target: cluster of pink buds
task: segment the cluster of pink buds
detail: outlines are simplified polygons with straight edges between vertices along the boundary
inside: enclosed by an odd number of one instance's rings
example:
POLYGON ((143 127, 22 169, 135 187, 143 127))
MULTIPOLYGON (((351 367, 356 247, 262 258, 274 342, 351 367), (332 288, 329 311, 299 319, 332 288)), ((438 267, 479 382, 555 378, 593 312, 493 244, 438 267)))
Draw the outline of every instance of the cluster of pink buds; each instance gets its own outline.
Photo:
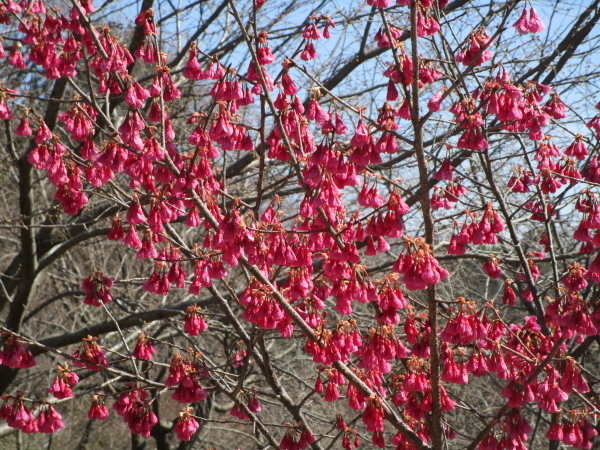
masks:
POLYGON ((447 90, 447 87, 443 86, 431 97, 427 104, 427 108, 431 113, 440 111, 442 107, 442 103, 444 95, 447 90))
POLYGON ((393 267, 393 272, 399 273, 403 275, 402 279, 408 290, 418 290, 425 289, 430 285, 435 285, 449 276, 448 271, 440 266, 429 245, 421 238, 416 238, 404 237, 405 246, 404 252, 400 254, 398 259, 393 267))
MULTIPOLYGON (((498 242, 498 238, 497 234, 504 230, 504 224, 500 216, 494 209, 492 203, 487 203, 484 212, 480 221, 478 222, 473 221, 469 224, 465 222, 459 233, 454 233, 450 240, 447 253, 452 254, 461 255, 465 253, 468 244, 479 245, 489 244, 494 245, 498 242)), ((474 219, 478 216, 474 212, 466 211, 467 217, 474 219)))
POLYGON ((568 107, 561 101, 559 97, 555 92, 550 93, 550 98, 543 107, 542 110, 547 114, 553 118, 557 120, 566 118, 567 116, 568 107))
POLYGON ((307 42, 300 56, 301 60, 307 61, 315 59, 318 55, 314 46, 313 41, 323 38, 330 38, 330 27, 335 27, 335 24, 327 14, 320 17, 315 15, 311 15, 309 24, 307 24, 303 31, 302 36, 307 42), (322 34, 318 29, 317 26, 321 21, 325 21, 325 27, 322 34))
MULTIPOLYGON (((108 60, 104 58, 101 52, 88 49, 88 53, 96 53, 90 63, 90 67, 95 75, 100 78, 99 85, 99 93, 104 93, 108 92, 116 94, 123 92, 118 81, 118 75, 125 75, 127 72, 127 66, 135 61, 126 46, 119 44, 117 36, 111 36, 109 27, 104 25, 100 31, 100 42, 104 52, 109 56, 108 60)), ((150 52, 141 46, 135 54, 137 58, 142 58, 147 62, 153 63, 158 62, 158 53, 156 45, 153 44, 154 51, 150 52)))
POLYGON ((167 276, 169 282, 175 284, 176 287, 181 289, 185 287, 185 281, 187 277, 187 273, 184 269, 181 260, 181 252, 178 248, 171 246, 163 249, 159 255, 159 259, 165 259, 171 264, 167 276))
POLYGON ((451 181, 453 178, 454 166, 453 168, 452 162, 450 158, 446 158, 442 163, 437 171, 433 174, 433 178, 440 181, 451 181))
POLYGON ((258 63, 262 66, 270 64, 275 61, 276 57, 272 52, 268 44, 268 34, 265 32, 260 32, 257 37, 258 48, 256 49, 258 63))
POLYGON ((195 304, 186 307, 186 312, 184 326, 184 331, 191 336, 196 336, 209 327, 201 313, 202 308, 195 304))
POLYGON ((584 180, 594 183, 600 183, 600 162, 598 156, 594 156, 590 158, 590 159, 581 173, 584 180))
POLYGON ((458 350, 460 357, 460 362, 457 363, 454 358, 455 352, 451 347, 447 347, 440 357, 444 364, 444 368, 441 375, 441 380, 445 382, 465 385, 469 382, 467 365, 465 361, 465 349, 460 346, 458 350))
MULTIPOLYGON (((239 199, 235 199, 234 204, 229 212, 220 220, 219 228, 215 235, 207 234, 203 246, 210 248, 215 251, 223 252, 221 260, 231 267, 237 266, 239 257, 253 253, 255 242, 254 233, 250 230, 239 210, 239 199)), ((214 278, 221 278, 226 275, 219 269, 220 276, 214 276, 214 278)))
POLYGON ((579 263, 575 262, 567 266, 568 271, 566 275, 561 279, 562 284, 568 289, 572 291, 580 291, 586 288, 588 284, 585 278, 587 271, 585 267, 579 263))
POLYGON ((191 42, 188 60, 185 68, 183 69, 182 74, 186 78, 196 80, 204 80, 208 79, 213 80, 219 80, 226 74, 223 68, 216 58, 212 59, 206 69, 205 71, 201 69, 198 59, 198 55, 199 51, 195 42, 191 42))
POLYGON ((0 83, 0 119, 5 120, 10 120, 13 118, 13 114, 9 106, 6 102, 6 99, 11 98, 10 94, 15 94, 18 92, 14 90, 6 88, 0 83))
POLYGON ((479 314, 475 310, 475 303, 464 298, 460 297, 456 300, 458 314, 448 322, 445 328, 440 334, 440 339, 450 344, 463 345, 468 345, 474 343, 475 341, 487 338, 487 328, 484 324, 479 314))
MULTIPOLYGON (((347 390, 346 394, 348 399, 348 406, 354 410, 358 411, 364 409, 366 406, 367 399, 353 384, 349 384, 347 390)), ((368 385, 372 384, 368 381, 370 380, 365 379, 364 370, 355 371, 358 376, 368 385)))
MULTIPOLYGON (((322 125, 328 122, 327 126, 328 130, 329 128, 337 134, 346 134, 339 131, 343 131, 339 127, 334 125, 331 121, 331 116, 319 103, 317 98, 312 97, 309 102, 308 108, 305 112, 305 117, 310 120, 322 125)), ((317 150, 318 152, 319 147, 318 145, 317 150)))
POLYGON ((397 335, 395 331, 394 325, 383 325, 376 328, 371 328, 367 334, 363 337, 364 343, 358 350, 356 354, 362 358, 358 365, 361 369, 376 370, 384 374, 392 371, 392 360, 408 357, 409 352, 397 335))
MULTIPOLYGON (((167 295, 170 290, 170 281, 167 275, 168 264, 162 259, 166 256, 163 254, 158 256, 154 263, 154 268, 153 272, 142 287, 145 291, 155 293, 159 295, 167 295)), ((160 253, 163 253, 162 249, 160 253)))
POLYGON ((525 7, 522 12, 520 17, 513 25, 520 34, 534 33, 538 33, 544 30, 545 26, 543 22, 537 14, 536 10, 533 7, 529 8, 525 7))
POLYGON ((59 120, 64 123, 65 130, 69 132, 73 140, 82 141, 86 141, 89 137, 93 135, 95 128, 94 122, 97 117, 97 112, 90 106, 84 103, 77 102, 70 110, 58 115, 59 120))
POLYGON ((93 420, 93 419, 104 420, 109 417, 109 412, 107 407, 98 395, 93 395, 91 399, 92 403, 88 411, 88 419, 93 420))
MULTIPOLYGON (((426 8, 433 8, 444 9, 448 4, 450 0, 416 0, 420 5, 426 8)), ((396 0, 396 5, 401 6, 410 6, 411 2, 410 0, 396 0)))
POLYGON ((42 403, 40 407, 39 412, 37 419, 37 425, 39 432, 49 434, 51 434, 65 427, 64 423, 62 421, 62 417, 55 408, 51 405, 42 403))
POLYGON ((357 198, 358 204, 366 208, 372 208, 377 209, 384 205, 387 201, 382 197, 381 197, 378 190, 376 186, 369 188, 367 183, 365 183, 362 189, 357 198))
POLYGON ((125 391, 121 393, 119 397, 113 406, 118 415, 123 416, 123 420, 128 426, 132 434, 139 434, 144 437, 149 437, 152 427, 158 422, 158 418, 153 412, 148 400, 148 393, 143 389, 136 388, 134 384, 128 383, 125 391))
MULTIPOLYGON (((585 189, 580 192, 580 195, 575 205, 576 210, 583 213, 583 217, 573 235, 573 239, 584 242, 584 247, 580 248, 582 253, 593 253, 596 247, 600 247, 600 206, 595 193, 585 189), (595 234, 589 232, 596 229, 595 234)), ((588 271, 585 276, 588 280, 596 282, 600 281, 600 264, 596 257, 589 266, 588 271)))
POLYGON ((136 400, 140 398, 144 399, 147 398, 147 392, 143 389, 136 389, 136 385, 133 383, 127 383, 125 387, 126 388, 119 396, 115 402, 112 407, 119 415, 124 415, 127 411, 131 409, 132 405, 136 400))
POLYGON ((75 214, 87 203, 88 199, 83 192, 83 185, 81 179, 82 171, 79 165, 72 161, 65 159, 69 154, 68 148, 59 141, 58 137, 52 135, 50 131, 41 118, 39 118, 40 126, 37 131, 34 140, 37 145, 31 149, 27 156, 28 162, 35 166, 39 170, 46 170, 48 174, 48 179, 58 188, 55 195, 55 199, 60 203, 66 213, 71 214, 75 214))
POLYGON ((340 393, 337 386, 342 386, 346 384, 346 380, 340 372, 336 370, 332 369, 325 369, 320 366, 319 371, 324 371, 327 378, 327 385, 325 386, 320 376, 318 376, 315 382, 315 392, 324 393, 323 401, 329 402, 333 402, 340 397, 340 393))
POLYGON ((134 349, 132 355, 136 358, 148 361, 152 359, 152 356, 156 351, 155 347, 152 344, 148 337, 145 333, 139 333, 138 336, 138 340, 134 349))
POLYGON ((531 171, 522 169, 522 167, 517 167, 514 169, 514 173, 509 180, 507 185, 513 193, 526 193, 530 191, 529 186, 533 184, 534 180, 533 174, 531 171))
POLYGON ((589 303, 584 299, 580 293, 568 290, 561 290, 559 296, 546 308, 546 321, 550 325, 563 327, 563 336, 566 338, 571 338, 577 335, 591 336, 597 334, 600 327, 600 313, 597 312, 589 313, 589 303))
MULTIPOLYGON (((363 344, 362 337, 356 321, 353 318, 348 320, 338 320, 334 331, 331 336, 331 351, 334 356, 340 360, 346 362, 348 361, 351 354, 356 354, 363 344)), ((341 381, 340 384, 344 384, 341 381)), ((342 378, 337 379, 342 380, 342 378)))
POLYGON ((389 78, 392 82, 399 83, 405 86, 409 86, 412 84, 413 76, 413 62, 411 57, 407 53, 404 47, 400 47, 398 55, 398 64, 391 64, 383 73, 384 76, 389 78))
MULTIPOLYGON (((375 42, 377 43, 377 47, 384 48, 391 48, 392 46, 396 47, 397 40, 402 34, 402 30, 399 28, 389 23, 388 27, 389 31, 389 35, 388 36, 388 31, 385 26, 380 27, 374 37, 375 42), (391 43, 389 37, 390 35, 392 39, 391 43)), ((393 99, 388 98, 388 100, 395 100, 395 98, 393 99)))
POLYGON ((598 435, 598 431, 594 427, 586 418, 586 413, 578 411, 571 411, 564 420, 557 419, 549 428, 546 434, 546 438, 553 441, 559 441, 574 448, 579 449, 588 450, 592 449, 594 444, 593 439, 598 435))
POLYGON ((198 428, 199 424, 192 415, 193 409, 192 407, 185 407, 179 414, 179 416, 172 430, 176 433, 178 439, 185 441, 190 441, 192 437, 198 428))
POLYGON ((25 433, 42 433, 51 434, 65 427, 60 414, 52 405, 42 401, 37 405, 33 405, 30 409, 25 406, 26 399, 23 397, 23 393, 19 391, 15 397, 6 395, 1 398, 0 413, 0 419, 4 419, 9 427, 18 429, 25 433), (8 403, 11 399, 13 403, 8 403))
MULTIPOLYGON (((385 209, 381 209, 373 216, 369 220, 366 227, 363 232, 366 236, 368 246, 371 240, 373 248, 376 249, 376 253, 388 250, 387 243, 383 237, 397 238, 402 236, 404 228, 404 224, 402 218, 409 210, 409 206, 404 201, 398 192, 392 191, 390 195, 385 209)), ((357 240, 365 240, 360 238, 363 236, 356 236, 357 240)))
MULTIPOLYGON (((299 268, 291 268, 288 273, 288 277, 281 287, 282 291, 286 291, 286 294, 289 294, 289 299, 293 301, 305 298, 309 296, 314 287, 313 281, 311 278, 311 271, 307 266, 299 268)), ((310 259, 310 254, 306 252, 307 255, 310 259)))
POLYGON ((361 442, 360 438, 358 434, 358 430, 351 428, 346 427, 344 422, 344 428, 340 428, 338 425, 338 429, 344 432, 341 445, 345 450, 354 450, 361 446, 361 442))
POLYGON ((567 393, 571 393, 576 391, 582 394, 590 392, 590 387, 582 375, 580 367, 574 359, 570 357, 566 357, 563 362, 563 371, 559 381, 560 388, 567 393))
POLYGON ((221 258, 213 259, 209 257, 201 257, 196 260, 194 266, 194 276, 191 284, 189 288, 189 292, 194 295, 198 295, 203 287, 211 287, 213 279, 221 279, 227 276, 227 271, 224 266, 221 258))
POLYGON ((259 69, 261 73, 267 89, 270 93, 274 89, 275 85, 273 80, 268 73, 265 67, 258 65, 258 69, 254 61, 250 61, 247 72, 245 76, 247 81, 253 84, 253 86, 250 90, 252 94, 260 95, 262 91, 262 85, 261 78, 259 75, 259 69))
POLYGON ((379 8, 386 8, 392 4, 392 0, 367 0, 367 5, 373 6, 379 8))
POLYGON ((119 241, 125 237, 125 230, 123 227, 123 219, 117 216, 114 216, 111 221, 111 226, 107 236, 106 236, 108 240, 113 241, 119 241))
POLYGON ((272 290, 267 286, 265 286, 256 280, 253 280, 240 296, 239 299, 240 304, 245 307, 243 315, 244 319, 252 323, 256 323, 260 327, 266 329, 278 329, 283 336, 290 337, 293 332, 293 326, 290 318, 280 306, 275 299, 272 290))
POLYGON ((93 337, 88 335, 86 338, 83 338, 79 348, 74 352, 72 356, 81 360, 82 361, 74 360, 73 363, 79 367, 84 367, 90 370, 96 371, 100 370, 100 366, 108 367, 108 362, 104 353, 101 348, 97 343, 98 337, 93 337))
POLYGON ((11 47, 11 49, 8 60, 7 62, 11 65, 18 69, 25 69, 26 66, 21 52, 19 51, 23 46, 19 43, 11 47))
POLYGON ((404 295, 399 286, 399 277, 395 274, 391 274, 384 277, 377 283, 379 284, 378 297, 375 301, 378 303, 381 310, 381 313, 376 316, 377 321, 383 324, 396 324, 400 322, 400 318, 396 310, 407 308, 408 304, 404 295))
POLYGON ((238 341, 236 344, 236 350, 233 355, 231 362, 234 367, 238 367, 245 363, 248 357, 248 354, 243 341, 238 341))
MULTIPOLYGON (((29 116, 30 110, 29 108, 25 108, 21 119, 18 125, 14 131, 15 135, 20 136, 32 136, 33 132, 30 126, 29 116)), ((0 110, 2 110, 2 102, 0 102, 0 110)), ((0 115, 5 115, 7 114, 2 114, 0 111, 0 115)))
POLYGON ((416 0, 417 24, 417 36, 422 37, 430 36, 436 34, 441 28, 439 24, 432 14, 432 10, 433 2, 430 0, 416 0))
POLYGON ((377 397, 373 397, 368 400, 365 410, 362 415, 362 422, 366 425, 367 431, 372 432, 372 443, 377 447, 382 449, 385 445, 383 435, 385 425, 384 418, 384 411, 381 403, 381 399, 377 397))
POLYGON ((460 182, 461 179, 457 177, 449 182, 445 187, 434 186, 434 192, 431 197, 430 202, 431 207, 433 210, 442 209, 452 209, 460 197, 464 195, 467 191, 467 188, 463 186, 460 182))
POLYGON ((18 393, 12 404, 4 403, 10 399, 10 396, 1 397, 4 404, 0 407, 0 419, 4 419, 9 427, 18 429, 25 433, 41 433, 52 434, 65 427, 60 414, 52 405, 42 402, 39 406, 37 412, 35 406, 29 409, 24 405, 24 400, 21 393, 18 393))
POLYGON ((564 154, 567 156, 571 156, 578 160, 584 160, 587 156, 589 152, 583 140, 584 137, 580 134, 576 134, 575 139, 565 150, 564 154))
POLYGON ((456 57, 456 60, 466 66, 472 65, 474 66, 478 66, 490 60, 493 55, 489 48, 492 43, 491 37, 485 33, 484 29, 480 29, 471 32, 467 39, 467 48, 459 53, 456 57))
POLYGON ((482 269, 490 278, 495 279, 502 278, 503 272, 499 264, 500 260, 494 255, 490 255, 487 261, 483 264, 482 269))
POLYGON ((347 357, 349 355, 339 349, 333 343, 333 334, 330 329, 324 328, 323 324, 319 324, 313 333, 314 339, 307 338, 304 348, 304 352, 313 356, 313 362, 320 364, 324 364, 329 365, 336 361, 340 360, 344 362, 348 360, 343 357, 347 357))
MULTIPOLYGON (((406 54, 404 49, 400 46, 399 61, 399 66, 392 65, 384 71, 383 75, 390 78, 387 89, 386 101, 393 101, 398 100, 399 93, 394 83, 400 83, 404 85, 409 85, 412 81, 412 73, 408 73, 412 70, 412 59, 406 54)), ((418 86, 421 88, 432 83, 442 77, 442 73, 432 65, 432 62, 428 60, 419 60, 419 75, 418 86)), ((392 111, 395 116, 410 120, 410 104, 406 98, 399 109, 392 111)), ((378 42, 378 46, 389 46, 384 27, 377 33, 383 33, 378 41, 378 34, 375 38, 378 42)), ((401 36, 401 30, 391 27, 390 28, 393 38, 401 36)), ((398 127, 387 127, 394 130, 398 127)), ((446 89, 442 88, 441 93, 446 89)))
POLYGON ((141 108, 144 104, 146 100, 150 97, 150 93, 147 89, 143 87, 131 76, 127 76, 126 78, 128 85, 124 97, 124 102, 128 105, 135 109, 141 108))
MULTIPOLYGON (((219 151, 212 142, 208 133, 204 127, 206 123, 207 115, 205 112, 193 112, 186 123, 189 124, 197 124, 195 129, 188 136, 187 140, 189 144, 201 147, 197 150, 200 157, 199 161, 200 165, 198 168, 202 167, 202 174, 206 176, 207 180, 211 178, 212 172, 209 166, 207 166, 209 163, 208 159, 213 159, 220 155, 219 151)), ((188 181, 194 185, 196 184, 193 179, 188 181)))
POLYGON ((514 306, 516 301, 517 295, 512 286, 513 280, 507 278, 504 282, 504 288, 503 293, 502 304, 510 306, 514 306))
POLYGON ((429 339, 431 331, 431 326, 425 314, 421 314, 416 317, 410 308, 409 310, 404 325, 404 330, 408 342, 412 347, 412 355, 422 358, 428 358, 430 355, 429 339))
POLYGON ((534 430, 523 416, 520 409, 515 408, 506 415, 501 425, 501 427, 504 432, 503 438, 500 441, 499 446, 503 445, 503 441, 508 442, 513 441, 516 448, 524 448, 524 442, 528 440, 528 435, 534 430))
POLYGON ((179 353, 174 355, 169 366, 169 375, 165 381, 165 385, 171 387, 177 385, 177 387, 173 393, 172 398, 181 403, 192 403, 204 400, 207 396, 199 381, 199 377, 205 375, 204 371, 201 367, 199 359, 201 355, 189 350, 193 359, 186 359, 179 353))
POLYGON ((156 24, 154 21, 154 13, 152 8, 142 10, 135 20, 135 24, 142 27, 144 38, 144 40, 136 51, 136 57, 144 59, 147 63, 154 63, 159 60, 152 57, 158 54, 158 49, 156 46, 156 39, 157 31, 156 24))
POLYGON ((550 93, 550 86, 531 81, 524 86, 515 86, 511 81, 508 73, 503 67, 493 80, 486 82, 482 91, 478 90, 472 95, 482 101, 488 113, 494 114, 504 125, 504 129, 513 132, 523 132, 528 131, 528 137, 532 140, 543 140, 547 138, 542 129, 550 123, 551 118, 566 116, 566 109, 555 93, 545 106, 540 105, 544 95, 550 93))
POLYGON ((101 272, 95 271, 88 276, 82 283, 81 288, 86 294, 84 300, 84 304, 99 307, 106 303, 110 302, 113 299, 109 289, 113 286, 114 278, 109 278, 102 274, 101 272))
POLYGON ((57 366, 57 375, 52 385, 48 390, 48 392, 58 399, 68 398, 73 396, 72 388, 78 383, 79 379, 77 374, 69 370, 67 363, 63 366, 57 366))
POLYGON ((484 121, 480 112, 476 111, 475 103, 473 98, 467 98, 459 102, 453 104, 449 111, 455 115, 455 121, 461 128, 466 129, 456 144, 458 148, 474 150, 484 150, 488 148, 488 142, 483 134, 482 128, 484 121))
POLYGON ((495 114, 497 119, 502 122, 510 122, 522 119, 524 114, 523 109, 524 105, 522 89, 512 84, 508 72, 502 68, 494 79, 486 82, 482 90, 478 94, 479 100, 485 102, 485 108, 489 114, 495 114))
POLYGON ((24 369, 30 368, 36 366, 36 362, 31 352, 27 349, 26 345, 10 332, 0 332, 0 341, 3 346, 0 352, 0 364, 13 368, 24 369))
POLYGON ((550 203, 548 198, 546 196, 545 200, 546 204, 545 213, 543 207, 542 200, 538 199, 527 202, 524 206, 524 208, 530 210, 532 213, 530 220, 542 222, 545 222, 547 217, 549 219, 553 217, 556 213, 554 209, 554 205, 550 203))
MULTIPOLYGON (((227 109, 232 113, 236 113, 239 107, 248 105, 254 102, 254 98, 250 90, 242 88, 242 85, 238 79, 235 69, 229 68, 224 74, 214 85, 210 93, 216 102, 227 102, 227 109)), ((219 130, 211 128, 209 135, 213 140, 217 141, 224 150, 232 150, 235 148, 245 150, 251 150, 245 146, 253 144, 246 133, 245 128, 230 122, 230 128, 225 128, 223 132, 230 132, 229 135, 233 138, 233 143, 229 144, 222 140, 219 140, 219 130)), ((229 120, 228 116, 217 116, 222 120, 229 120)))

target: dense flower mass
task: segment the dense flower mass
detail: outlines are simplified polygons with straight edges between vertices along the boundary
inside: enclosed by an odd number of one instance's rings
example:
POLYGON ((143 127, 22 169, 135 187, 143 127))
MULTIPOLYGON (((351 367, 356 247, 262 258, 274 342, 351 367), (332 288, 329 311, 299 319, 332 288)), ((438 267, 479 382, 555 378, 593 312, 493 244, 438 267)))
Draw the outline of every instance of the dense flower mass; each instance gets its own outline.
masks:
MULTIPOLYGON (((110 5, 74 0, 59 7, 43 0, 0 1, 0 118, 5 124, 0 141, 6 149, 6 218, 5 252, 11 259, 0 279, 0 420, 26 434, 55 433, 78 419, 73 412, 85 404, 86 419, 124 426, 137 449, 152 437, 160 448, 170 448, 170 438, 193 443, 224 433, 223 449, 244 445, 294 450, 355 449, 361 445, 402 450, 465 448, 472 450, 520 450, 564 446, 587 450, 598 447, 598 336, 600 332, 600 162, 600 103, 593 107, 560 70, 590 65, 583 42, 596 42, 590 6, 559 45, 549 41, 564 32, 545 29, 549 9, 491 1, 489 15, 476 26, 474 6, 442 0, 368 0, 325 13, 280 0, 206 2, 177 8, 171 3, 128 5, 118 20, 110 5), (368 85, 342 81, 362 65, 368 85), (548 47, 539 54, 540 36, 548 47)), ((577 83, 593 85, 586 75, 576 75, 577 83)))

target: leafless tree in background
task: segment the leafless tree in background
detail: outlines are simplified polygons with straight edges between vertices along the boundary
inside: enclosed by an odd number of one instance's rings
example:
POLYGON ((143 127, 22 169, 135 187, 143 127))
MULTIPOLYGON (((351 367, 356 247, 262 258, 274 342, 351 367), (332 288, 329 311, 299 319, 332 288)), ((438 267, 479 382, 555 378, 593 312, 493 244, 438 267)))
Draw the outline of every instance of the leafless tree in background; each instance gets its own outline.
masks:
POLYGON ((1 175, 0 394, 0 448, 135 449, 326 449, 383 446, 405 449, 526 449, 592 448, 598 445, 599 328, 600 234, 598 137, 599 1, 534 2, 545 29, 530 14, 533 5, 522 1, 436 0, 303 1, 289 0, 219 1, 63 2, 0 0, 0 113, 1 175), (111 414, 103 421, 87 414, 103 414, 103 403, 111 414), (48 412, 59 411, 66 428, 56 433, 61 421, 48 412))

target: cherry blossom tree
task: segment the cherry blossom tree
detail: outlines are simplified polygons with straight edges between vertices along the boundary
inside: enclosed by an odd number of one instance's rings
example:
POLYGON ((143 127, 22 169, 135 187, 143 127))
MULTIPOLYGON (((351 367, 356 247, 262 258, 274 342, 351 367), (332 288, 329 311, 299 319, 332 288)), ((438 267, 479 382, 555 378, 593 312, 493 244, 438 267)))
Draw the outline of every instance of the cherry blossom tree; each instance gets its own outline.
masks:
POLYGON ((2 161, 0 324, 0 440, 3 448, 100 448, 328 450, 364 448, 502 450, 595 448, 599 445, 600 317, 600 193, 598 59, 600 1, 553 2, 454 0, 358 0, 354 1, 242 0, 175 2, 0 0, 0 105, 2 161))

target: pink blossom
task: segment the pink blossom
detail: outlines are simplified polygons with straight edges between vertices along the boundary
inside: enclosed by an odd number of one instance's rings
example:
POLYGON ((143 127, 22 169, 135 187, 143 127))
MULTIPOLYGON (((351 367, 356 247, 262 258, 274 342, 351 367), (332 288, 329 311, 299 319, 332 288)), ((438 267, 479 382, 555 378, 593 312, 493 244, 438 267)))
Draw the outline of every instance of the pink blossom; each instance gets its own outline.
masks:
POLYGON ((513 25, 517 30, 520 34, 535 33, 542 32, 545 28, 543 21, 538 17, 537 13, 533 7, 529 8, 524 8, 522 13, 519 19, 513 25))

